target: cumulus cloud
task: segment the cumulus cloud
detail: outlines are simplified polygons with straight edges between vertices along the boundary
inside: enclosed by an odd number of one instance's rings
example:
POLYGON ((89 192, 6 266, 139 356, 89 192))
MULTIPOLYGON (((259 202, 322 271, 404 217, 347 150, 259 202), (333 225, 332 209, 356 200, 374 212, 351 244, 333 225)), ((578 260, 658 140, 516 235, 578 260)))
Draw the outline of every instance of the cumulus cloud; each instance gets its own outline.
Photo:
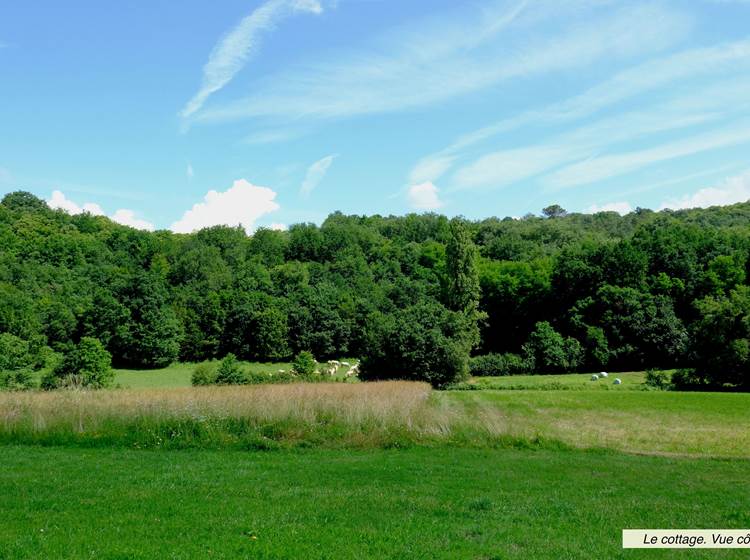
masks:
MULTIPOLYGON (((93 215, 104 216, 106 215, 101 206, 95 203, 88 202, 80 205, 69 199, 59 190, 54 190, 51 196, 47 201, 48 206, 53 209, 61 209, 72 215, 78 214, 86 212, 93 215)), ((117 209, 114 214, 109 217, 112 221, 138 229, 153 231, 155 226, 147 221, 136 217, 135 212, 129 209, 117 209)))
POLYGON ((445 204, 439 199, 439 189, 431 182, 425 182, 420 184, 409 186, 407 193, 408 202, 412 208, 420 210, 436 210, 445 204))
POLYGON ((154 231, 154 225, 145 220, 137 218, 132 210, 126 209, 118 209, 111 217, 112 220, 118 223, 138 229, 154 231))
POLYGON ((217 225, 242 226, 248 234, 254 229, 255 223, 261 216, 278 210, 280 206, 275 200, 277 193, 269 188, 255 185, 243 179, 235 180, 231 188, 223 192, 212 190, 206 194, 203 201, 195 204, 191 209, 185 212, 181 219, 171 225, 171 229, 178 233, 189 233, 203 228, 217 225))
POLYGON ((316 188, 325 176, 333 161, 337 156, 336 154, 332 154, 321 159, 312 164, 308 169, 300 190, 300 194, 306 197, 310 195, 312 191, 316 188))
POLYGON ((320 14, 323 10, 319 0, 268 0, 243 19, 216 44, 203 70, 203 78, 201 88, 182 110, 181 115, 185 118, 189 117, 199 110, 210 96, 227 85, 257 51, 260 45, 263 34, 274 29, 281 20, 295 13, 307 13, 320 14))
POLYGON ((627 214, 633 211, 632 205, 625 201, 621 201, 619 202, 612 202, 604 204, 600 206, 595 204, 590 206, 585 212, 592 214, 600 212, 616 212, 621 215, 627 214))
POLYGON ((735 204, 733 203, 744 202, 750 199, 750 170, 740 175, 728 178, 718 185, 701 189, 694 193, 665 201, 659 209, 664 209, 669 208, 674 210, 701 207, 703 208, 713 206, 735 204))

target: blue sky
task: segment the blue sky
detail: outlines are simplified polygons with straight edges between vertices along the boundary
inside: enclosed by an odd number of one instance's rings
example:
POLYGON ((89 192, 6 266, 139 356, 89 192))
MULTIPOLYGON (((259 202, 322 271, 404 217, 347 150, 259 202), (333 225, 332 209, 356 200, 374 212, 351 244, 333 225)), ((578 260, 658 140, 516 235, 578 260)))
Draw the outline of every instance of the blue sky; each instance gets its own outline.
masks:
POLYGON ((0 3, 0 192, 24 188, 69 211, 101 213, 137 227, 186 231, 218 223, 281 227, 300 221, 321 222, 329 212, 398 214, 433 210, 473 218, 522 215, 556 202, 573 211, 704 206, 750 199, 750 0, 617 1, 613 0, 418 1, 372 0, 206 0, 113 2, 28 0, 0 3))

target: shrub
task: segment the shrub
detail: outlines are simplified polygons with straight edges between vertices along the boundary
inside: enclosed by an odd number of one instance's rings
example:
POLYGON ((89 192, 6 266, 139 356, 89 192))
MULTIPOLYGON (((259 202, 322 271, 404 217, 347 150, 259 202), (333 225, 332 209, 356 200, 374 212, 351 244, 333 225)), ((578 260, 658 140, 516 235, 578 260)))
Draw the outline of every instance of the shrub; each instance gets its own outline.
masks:
POLYGON ((665 371, 655 370, 651 369, 646 371, 645 382, 647 386, 659 389, 668 389, 671 385, 671 375, 665 371))
POLYGON ((292 366, 293 372, 300 377, 305 378, 309 378, 314 376, 316 372, 317 363, 312 353, 307 351, 300 351, 294 359, 292 366))
POLYGON ((253 385, 257 385, 270 383, 275 382, 284 382, 283 378, 279 380, 275 379, 275 377, 265 373, 261 372, 257 372, 249 371, 246 375, 247 384, 253 385))
POLYGON ((208 386, 216 383, 217 374, 215 364, 213 363, 201 363, 196 366, 191 377, 191 384, 194 386, 208 386))
POLYGON ((114 374, 111 368, 111 355, 96 338, 84 337, 78 344, 74 346, 66 353, 61 361, 43 380, 43 388, 48 389, 60 387, 72 387, 103 388, 111 385, 114 378, 114 374))
POLYGON ((482 355, 471 358, 470 363, 470 374, 475 377, 488 376, 505 376, 527 372, 526 363, 522 357, 516 354, 501 354, 489 353, 491 354, 482 355))
POLYGON ((33 377, 30 370, 26 368, 0 371, 0 390, 24 390, 33 388, 34 384, 33 377))
POLYGON ((243 370, 234 354, 228 353, 220 363, 216 374, 215 383, 219 385, 242 385, 248 383, 248 376, 243 370))
POLYGON ((0 336, 0 389, 17 390, 27 389, 33 387, 33 379, 31 373, 33 365, 35 365, 35 359, 30 351, 30 347, 28 342, 9 333, 2 333, 0 336))
POLYGON ((701 388, 707 388, 707 384, 702 376, 698 375, 695 370, 689 369, 680 369, 673 373, 671 377, 672 386, 676 389, 681 390, 697 390, 701 388))

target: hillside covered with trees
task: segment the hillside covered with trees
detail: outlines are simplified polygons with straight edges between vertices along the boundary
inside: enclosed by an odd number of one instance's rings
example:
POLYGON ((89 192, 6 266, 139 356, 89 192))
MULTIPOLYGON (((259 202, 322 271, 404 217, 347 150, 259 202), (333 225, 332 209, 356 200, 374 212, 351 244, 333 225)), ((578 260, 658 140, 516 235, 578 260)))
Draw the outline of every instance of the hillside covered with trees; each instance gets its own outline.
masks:
POLYGON ((32 194, 17 191, 3 197, 0 212, 0 371, 38 368, 85 345, 107 349, 115 365, 134 368, 161 367, 175 361, 199 361, 233 354, 245 360, 274 361, 308 350, 319 360, 344 356, 361 357, 363 378, 419 378, 440 386, 462 378, 468 371, 469 355, 482 356, 476 363, 503 373, 683 368, 684 385, 750 387, 750 289, 748 285, 750 238, 750 203, 680 212, 639 210, 622 217, 615 213, 569 214, 559 207, 546 208, 543 216, 468 221, 430 214, 395 217, 330 215, 321 226, 297 223, 285 231, 259 229, 249 238, 241 227, 213 227, 191 234, 140 231, 114 223, 105 217, 54 211, 32 194))

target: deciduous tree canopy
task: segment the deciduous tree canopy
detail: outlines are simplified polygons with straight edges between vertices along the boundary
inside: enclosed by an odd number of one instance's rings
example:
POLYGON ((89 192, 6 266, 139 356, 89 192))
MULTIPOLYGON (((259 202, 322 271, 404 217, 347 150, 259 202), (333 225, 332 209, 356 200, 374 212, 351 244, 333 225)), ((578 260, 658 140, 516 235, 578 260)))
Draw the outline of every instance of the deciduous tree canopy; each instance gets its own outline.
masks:
POLYGON ((441 386, 466 374, 469 352, 524 355, 539 372, 606 368, 690 367, 707 383, 747 387, 750 325, 747 285, 750 243, 750 203, 702 210, 652 212, 640 209, 624 217, 608 211, 592 215, 568 213, 556 206, 546 208, 543 217, 450 221, 442 215, 348 216, 334 212, 321 226, 300 223, 283 232, 260 229, 249 238, 241 228, 212 227, 190 235, 133 230, 100 216, 67 214, 49 209, 43 201, 25 192, 7 194, 0 205, 0 335, 8 353, 3 368, 25 369, 44 347, 66 355, 93 336, 111 356, 114 366, 159 367, 178 359, 198 361, 233 354, 242 359, 278 360, 309 350, 319 360, 352 355, 363 358, 362 376, 422 378, 441 386))

